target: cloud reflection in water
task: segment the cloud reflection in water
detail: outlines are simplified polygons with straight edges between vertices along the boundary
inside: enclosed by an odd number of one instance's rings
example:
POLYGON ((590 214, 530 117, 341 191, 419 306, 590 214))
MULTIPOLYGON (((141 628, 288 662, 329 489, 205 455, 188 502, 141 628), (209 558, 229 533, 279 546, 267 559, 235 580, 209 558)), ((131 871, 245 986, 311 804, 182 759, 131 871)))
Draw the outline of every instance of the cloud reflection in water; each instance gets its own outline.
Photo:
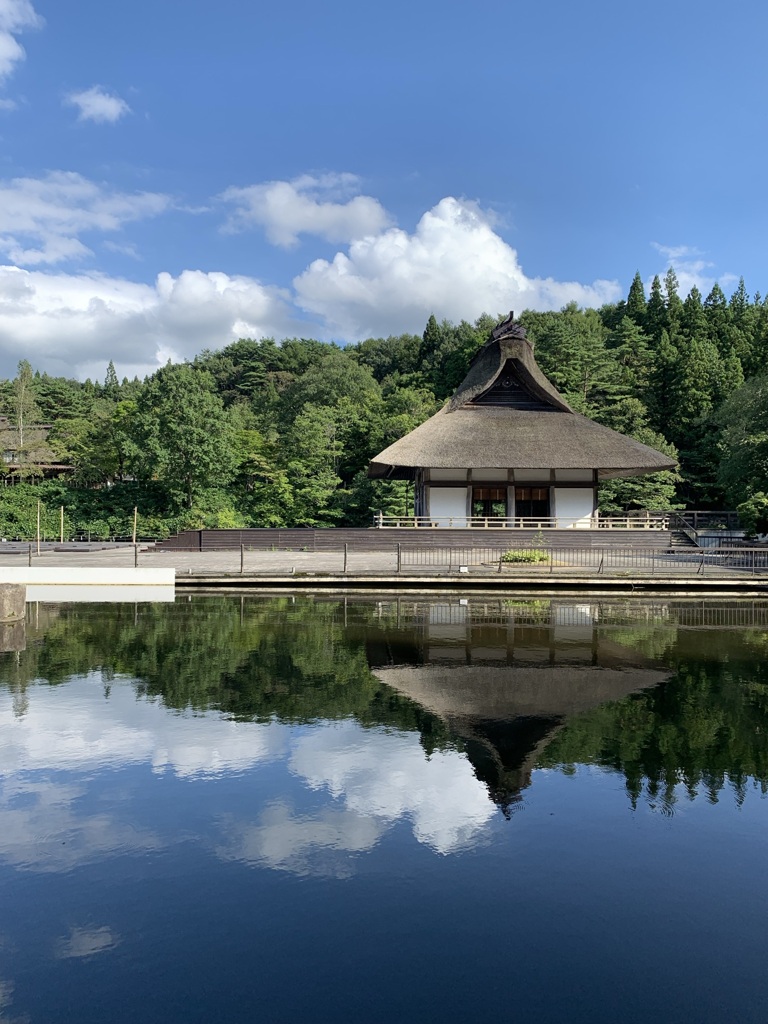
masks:
POLYGON ((105 700, 99 676, 75 678, 64 687, 35 686, 27 691, 28 703, 23 716, 14 715, 9 699, 0 710, 0 768, 7 779, 0 797, 0 858, 15 867, 44 872, 63 872, 110 855, 148 853, 191 837, 166 833, 167 824, 148 829, 130 822, 132 791, 110 799, 103 813, 85 810, 91 785, 105 771, 146 764, 156 773, 170 772, 192 786, 197 779, 245 774, 261 764, 281 764, 311 791, 325 794, 326 805, 305 813, 294 811, 283 798, 270 803, 251 821, 212 809, 213 847, 221 858, 301 873, 349 874, 351 857, 371 849, 397 821, 408 820, 415 840, 444 855, 478 842, 495 809, 465 756, 454 750, 436 751, 428 759, 416 733, 363 727, 354 721, 326 722, 298 729, 282 723, 230 722, 214 712, 182 714, 168 710, 160 701, 138 699, 130 682, 115 682, 105 700))

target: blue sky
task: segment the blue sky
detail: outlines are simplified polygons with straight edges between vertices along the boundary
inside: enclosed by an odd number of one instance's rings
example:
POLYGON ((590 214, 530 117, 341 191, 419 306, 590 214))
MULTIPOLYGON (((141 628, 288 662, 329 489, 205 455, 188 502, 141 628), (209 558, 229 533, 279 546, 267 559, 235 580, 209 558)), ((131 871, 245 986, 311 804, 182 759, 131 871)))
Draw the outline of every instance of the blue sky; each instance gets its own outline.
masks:
POLYGON ((20 357, 49 372, 102 377, 110 356, 121 373, 146 373, 168 358, 188 358, 240 336, 312 336, 342 341, 422 329, 429 312, 455 320, 527 307, 558 308, 569 300, 592 305, 624 296, 636 268, 647 281, 673 262, 685 289, 695 282, 706 293, 716 279, 729 291, 741 274, 751 292, 768 290, 764 240, 768 234, 765 174, 768 127, 765 48, 768 8, 761 0, 743 0, 727 8, 707 0, 625 4, 610 0, 469 3, 425 0, 374 6, 340 0, 263 5, 249 0, 133 0, 129 5, 92 0, 0 0, 0 264, 0 372, 12 373, 20 357))

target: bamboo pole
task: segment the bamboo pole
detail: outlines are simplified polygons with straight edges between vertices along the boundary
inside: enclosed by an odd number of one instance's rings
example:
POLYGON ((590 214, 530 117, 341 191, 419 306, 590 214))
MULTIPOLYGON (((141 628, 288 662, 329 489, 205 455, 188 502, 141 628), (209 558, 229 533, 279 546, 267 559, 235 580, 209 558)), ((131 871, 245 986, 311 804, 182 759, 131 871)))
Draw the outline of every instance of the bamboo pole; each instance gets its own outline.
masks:
POLYGON ((63 504, 60 508, 60 543, 64 543, 64 507, 63 504))
POLYGON ((41 503, 38 499, 37 506, 37 555, 40 555, 41 527, 41 503))
POLYGON ((138 513, 137 506, 134 507, 133 526, 132 541, 134 545, 136 545, 137 539, 137 515, 138 513))

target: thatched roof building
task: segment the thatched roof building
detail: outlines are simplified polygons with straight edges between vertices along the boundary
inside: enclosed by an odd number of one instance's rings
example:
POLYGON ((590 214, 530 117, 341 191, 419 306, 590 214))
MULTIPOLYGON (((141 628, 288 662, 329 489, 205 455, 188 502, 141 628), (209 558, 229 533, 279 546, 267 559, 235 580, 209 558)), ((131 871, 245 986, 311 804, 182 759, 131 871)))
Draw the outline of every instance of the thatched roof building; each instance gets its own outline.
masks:
POLYGON ((434 416, 376 456, 369 465, 370 477, 416 480, 416 515, 430 517, 436 525, 465 525, 469 516, 537 519, 558 518, 558 525, 588 526, 595 508, 598 480, 670 470, 676 466, 670 457, 576 413, 538 367, 524 328, 510 314, 475 356, 466 377, 448 404, 434 416))

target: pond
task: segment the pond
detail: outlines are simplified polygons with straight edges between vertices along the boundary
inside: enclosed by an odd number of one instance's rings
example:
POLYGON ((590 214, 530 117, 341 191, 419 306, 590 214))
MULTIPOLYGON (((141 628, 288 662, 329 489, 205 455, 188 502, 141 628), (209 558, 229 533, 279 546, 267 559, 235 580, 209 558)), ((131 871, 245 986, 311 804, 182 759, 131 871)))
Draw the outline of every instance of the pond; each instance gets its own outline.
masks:
POLYGON ((768 602, 658 601, 581 602, 467 598, 332 599, 246 596, 187 597, 164 605, 29 605, 25 628, 4 631, 0 668, 0 1024, 200 1022, 589 1022, 761 1022, 766 1021, 768 934, 768 602))

